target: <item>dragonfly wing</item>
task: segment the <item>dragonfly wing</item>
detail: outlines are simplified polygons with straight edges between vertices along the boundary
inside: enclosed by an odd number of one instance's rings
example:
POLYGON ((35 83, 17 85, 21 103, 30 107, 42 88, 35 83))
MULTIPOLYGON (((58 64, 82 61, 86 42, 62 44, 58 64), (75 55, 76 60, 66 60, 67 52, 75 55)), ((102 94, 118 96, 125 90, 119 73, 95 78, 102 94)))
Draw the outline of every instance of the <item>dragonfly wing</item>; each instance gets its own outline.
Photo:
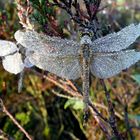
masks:
POLYGON ((94 52, 114 52, 119 51, 123 49, 125 49, 131 45, 140 35, 140 24, 136 25, 132 24, 128 26, 119 31, 120 32, 110 34, 108 35, 95 40, 92 44, 93 53, 94 52))
POLYGON ((46 48, 46 53, 51 53, 55 54, 56 52, 56 55, 60 54, 64 55, 68 55, 70 54, 75 55, 77 54, 79 49, 79 45, 78 43, 71 40, 63 39, 62 39, 58 37, 52 37, 44 35, 45 34, 38 33, 34 31, 30 31, 28 30, 24 32, 19 30, 15 34, 15 38, 17 41, 19 43, 30 50, 37 50, 38 48, 38 52, 41 48, 46 48))
POLYGON ((16 74, 20 73, 24 68, 24 65, 22 60, 21 53, 20 55, 17 51, 17 53, 10 55, 6 56, 2 61, 2 62, 4 69, 11 73, 16 74))
POLYGON ((38 36, 40 35, 36 33, 38 32, 30 31, 26 30, 28 31, 23 31, 19 30, 15 32, 14 36, 17 42, 18 43, 22 45, 27 48, 33 49, 37 48, 36 49, 42 45, 40 39, 41 41, 41 36, 38 36))
POLYGON ((1 58, 3 56, 5 56, 12 53, 16 52, 18 49, 15 43, 9 41, 1 40, 0 41, 0 54, 1 58))
POLYGON ((46 54, 44 50, 44 52, 42 52, 43 50, 39 52, 37 51, 36 51, 28 56, 30 62, 34 65, 40 68, 41 69, 46 70, 57 75, 58 76, 62 77, 63 78, 70 79, 74 79, 72 80, 79 78, 81 75, 81 68, 79 62, 79 61, 76 57, 68 56, 66 55, 65 57, 64 55, 58 56, 57 57, 54 55, 50 54, 46 54))
POLYGON ((78 43, 71 40, 63 39, 62 39, 58 37, 50 37, 43 34, 40 34, 34 31, 30 31, 28 30, 24 32, 22 31, 17 31, 15 34, 15 38, 17 41, 19 43, 28 49, 27 50, 26 56, 32 64, 44 70, 46 70, 59 76, 64 78, 71 79, 76 79, 80 77, 81 71, 78 59, 76 58, 79 54, 78 55, 79 45, 78 43), (30 53, 33 51, 35 53, 30 53), (74 56, 73 58, 71 57, 74 56))
POLYGON ((127 51, 123 51, 110 54, 104 54, 95 56, 91 65, 91 70, 92 74, 99 78, 103 79, 112 77, 113 76, 119 73, 123 70, 128 68, 132 65, 136 63, 136 62, 140 60, 140 52, 136 52, 135 50, 131 50, 127 51))

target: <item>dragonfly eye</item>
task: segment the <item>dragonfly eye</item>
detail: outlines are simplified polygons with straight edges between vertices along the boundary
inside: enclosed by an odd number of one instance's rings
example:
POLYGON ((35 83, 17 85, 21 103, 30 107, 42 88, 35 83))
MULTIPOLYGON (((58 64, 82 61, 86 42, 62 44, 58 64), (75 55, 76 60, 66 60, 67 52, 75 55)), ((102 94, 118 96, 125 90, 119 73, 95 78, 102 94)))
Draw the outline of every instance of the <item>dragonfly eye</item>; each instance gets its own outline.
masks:
POLYGON ((90 37, 91 39, 93 37, 94 33, 89 31, 82 31, 84 32, 80 32, 80 37, 82 37, 86 35, 90 37))
POLYGON ((82 32, 79 32, 80 39, 83 35, 82 32))
POLYGON ((92 38, 94 35, 94 33, 93 32, 89 32, 89 36, 92 38))

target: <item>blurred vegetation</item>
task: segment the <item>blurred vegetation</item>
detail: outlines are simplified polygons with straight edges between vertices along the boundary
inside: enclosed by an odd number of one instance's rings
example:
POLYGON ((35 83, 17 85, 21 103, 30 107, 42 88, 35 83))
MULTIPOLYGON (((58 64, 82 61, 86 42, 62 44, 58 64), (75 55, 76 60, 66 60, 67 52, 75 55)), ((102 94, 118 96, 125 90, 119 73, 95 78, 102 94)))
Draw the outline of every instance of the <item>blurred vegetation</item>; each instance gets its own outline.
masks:
MULTIPOLYGON (((101 130, 98 124, 94 118, 90 117, 85 128, 83 128, 83 104, 80 99, 72 98, 70 95, 60 88, 42 76, 38 75, 33 71, 29 70, 25 70, 24 82, 24 86, 21 93, 17 93, 18 76, 13 75, 5 71, 1 64, 0 71, 0 96, 3 100, 5 105, 9 111, 20 123, 27 132, 31 135, 34 140, 98 140, 102 140, 106 139, 105 135, 101 130), (61 95, 66 95, 62 97, 61 95)), ((111 97, 116 112, 118 129, 120 130, 121 134, 129 140, 130 138, 129 134, 127 134, 127 127, 125 123, 125 115, 124 110, 127 105, 129 119, 131 126, 137 126, 137 128, 132 129, 133 136, 136 140, 140 140, 140 64, 138 64, 116 76, 105 81, 107 86, 111 93, 111 97)), ((76 39, 78 29, 77 24, 70 20, 68 15, 65 11, 60 9, 57 7, 48 7, 45 0, 30 0, 30 1, 34 10, 31 19, 37 30, 41 30, 47 34, 52 35, 70 38, 72 34, 76 39)), ((101 7, 104 7, 98 14, 99 21, 101 25, 103 33, 106 34, 110 32, 117 31, 131 23, 140 22, 140 7, 139 0, 110 0, 102 2, 101 7)), ((0 1, 0 39, 10 40, 14 41, 13 35, 15 31, 22 28, 17 15, 16 3, 11 0, 0 1)), ((104 116, 108 117, 107 104, 103 89, 98 79, 93 76, 90 91, 90 95, 93 102, 96 103, 97 108, 104 116)), ((0 130, 6 134, 10 136, 11 139, 20 140, 26 140, 25 136, 4 113, 0 112, 0 130)), ((81 80, 77 80, 75 83, 81 88, 81 80)), ((138 40, 135 45, 140 46, 138 40)), ((0 135, 0 139, 5 139, 2 136, 0 135)))

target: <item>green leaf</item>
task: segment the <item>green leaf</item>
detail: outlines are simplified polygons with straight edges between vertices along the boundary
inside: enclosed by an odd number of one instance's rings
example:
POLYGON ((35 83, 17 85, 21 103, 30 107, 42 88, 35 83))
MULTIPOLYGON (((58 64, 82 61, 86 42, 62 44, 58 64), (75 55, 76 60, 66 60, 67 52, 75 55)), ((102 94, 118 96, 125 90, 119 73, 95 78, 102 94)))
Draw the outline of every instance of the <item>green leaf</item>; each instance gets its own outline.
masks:
POLYGON ((73 99, 69 99, 65 104, 64 107, 65 109, 69 107, 71 107, 76 110, 83 110, 84 108, 84 104, 82 100, 75 98, 71 98, 73 99))
POLYGON ((43 132, 43 133, 47 138, 49 135, 50 131, 51 130, 47 127, 46 126, 43 132))
POLYGON ((134 74, 136 75, 132 75, 132 77, 139 85, 140 83, 140 74, 134 74))
POLYGON ((19 122, 20 120, 22 125, 26 125, 30 120, 30 118, 28 114, 24 113, 18 113, 17 112, 16 117, 17 120, 18 118, 19 122))

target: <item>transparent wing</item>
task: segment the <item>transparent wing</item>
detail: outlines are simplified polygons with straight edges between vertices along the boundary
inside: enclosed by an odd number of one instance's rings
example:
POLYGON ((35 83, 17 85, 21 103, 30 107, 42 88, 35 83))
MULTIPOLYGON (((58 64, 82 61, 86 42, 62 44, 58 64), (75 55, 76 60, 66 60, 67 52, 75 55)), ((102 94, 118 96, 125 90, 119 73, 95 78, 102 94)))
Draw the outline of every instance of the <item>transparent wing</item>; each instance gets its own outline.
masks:
POLYGON ((95 40, 92 44, 93 53, 94 52, 110 52, 119 51, 123 49, 125 49, 131 45, 140 35, 140 24, 136 25, 132 24, 124 28, 120 31, 116 33, 113 33, 95 40))
POLYGON ((43 43, 42 45, 41 36, 42 35, 38 36, 40 35, 36 32, 27 30, 28 31, 21 31, 19 30, 15 32, 14 36, 17 42, 18 43, 22 45, 27 48, 34 49, 38 49, 36 48, 42 47, 43 43))
POLYGON ((93 75, 102 79, 108 78, 113 76, 119 73, 123 70, 130 67, 130 66, 134 64, 138 61, 140 60, 140 52, 136 52, 135 50, 131 50, 127 51, 124 51, 115 53, 111 53, 99 55, 95 56, 93 60, 90 68, 93 75))
POLYGON ((6 56, 2 61, 2 62, 4 69, 11 73, 16 74, 20 73, 24 68, 24 65, 21 57, 21 53, 20 55, 17 51, 17 53, 10 55, 6 56))
POLYGON ((16 52, 18 49, 15 43, 9 41, 1 40, 0 41, 0 54, 1 58, 3 56, 5 56, 12 53, 16 52))
POLYGON ((58 56, 51 54, 47 54, 44 49, 43 49, 38 52, 39 51, 36 51, 33 53, 29 55, 28 56, 29 61, 34 65, 44 70, 46 70, 59 76, 67 79, 76 79, 80 77, 81 75, 81 69, 78 58, 74 56, 64 55, 56 55, 58 56))
POLYGON ((79 54, 78 52, 79 48, 79 44, 71 40, 62 39, 57 37, 50 37, 43 34, 40 34, 34 31, 30 31, 28 30, 24 32, 20 31, 17 31, 15 34, 15 38, 17 41, 19 43, 28 49, 26 55, 30 62, 34 65, 42 69, 46 70, 59 76, 64 78, 71 79, 76 79, 80 77, 81 71, 78 58, 77 58, 79 54), (30 53, 33 52, 35 53, 30 53))
POLYGON ((19 43, 30 50, 38 50, 38 51, 43 48, 47 48, 45 49, 46 53, 50 53, 57 56, 57 55, 61 54, 62 55, 77 55, 78 53, 79 45, 78 43, 71 40, 63 39, 62 39, 58 37, 50 37, 43 34, 38 33, 34 31, 30 31, 28 30, 24 32, 19 30, 15 34, 15 38, 17 41, 19 43))

